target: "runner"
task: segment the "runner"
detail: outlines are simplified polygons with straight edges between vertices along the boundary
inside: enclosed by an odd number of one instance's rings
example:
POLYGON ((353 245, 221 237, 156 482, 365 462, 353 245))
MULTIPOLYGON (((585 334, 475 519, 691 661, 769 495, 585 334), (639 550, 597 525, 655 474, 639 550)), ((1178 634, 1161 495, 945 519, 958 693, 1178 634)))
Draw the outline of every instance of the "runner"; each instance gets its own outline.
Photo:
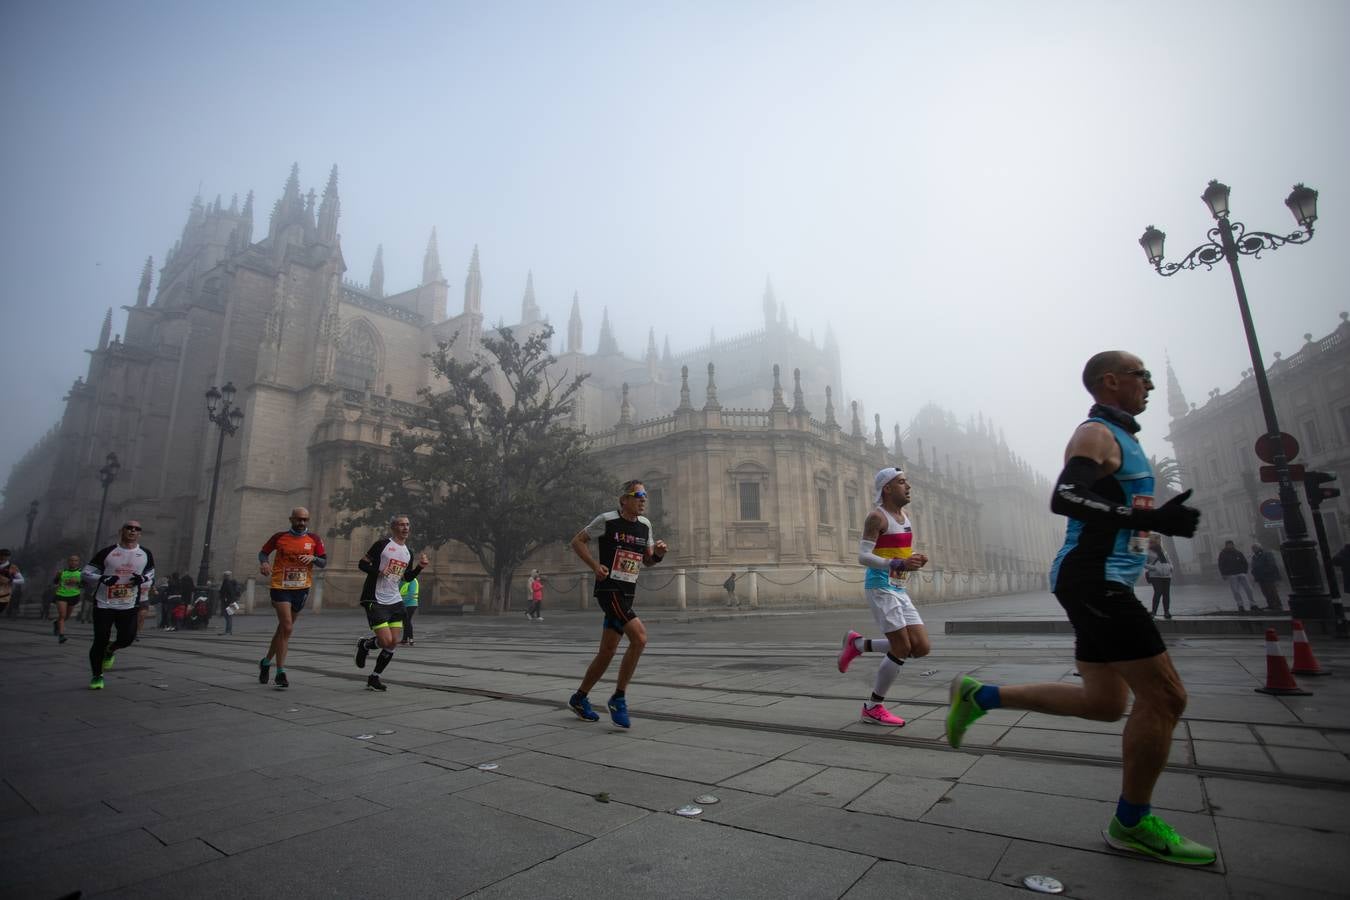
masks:
POLYGON ((411 554, 405 544, 411 529, 408 515, 399 514, 392 517, 389 524, 390 536, 376 541, 358 563, 358 567, 367 574, 360 600, 375 636, 358 640, 355 661, 359 668, 365 667, 368 652, 378 647, 380 651, 372 674, 367 678, 367 689, 382 692, 388 690, 379 677, 391 662, 402 632, 404 613, 404 598, 400 592, 401 583, 412 582, 431 563, 425 552, 420 553, 417 566, 410 568, 411 554))
POLYGON ((273 658, 276 662, 275 686, 281 689, 290 687, 284 666, 295 620, 302 610, 313 583, 313 569, 326 567, 326 551, 320 536, 308 530, 309 512, 305 507, 296 507, 289 512, 290 529, 271 536, 259 551, 260 574, 270 577, 270 596, 278 622, 266 655, 259 663, 259 682, 266 685, 273 658), (275 563, 268 560, 275 551, 275 563))
POLYGON ((948 743, 959 748, 967 728, 987 711, 1001 707, 1112 722, 1121 719, 1132 691, 1135 700, 1123 733, 1122 789, 1113 818, 1103 836, 1110 846, 1178 864, 1205 865, 1215 862, 1215 850, 1183 837, 1150 811, 1153 788, 1167 761, 1172 735, 1186 704, 1186 693, 1150 613, 1131 591, 1146 562, 1149 531, 1190 538, 1197 528, 1201 512, 1185 505, 1190 489, 1155 509, 1152 502, 1154 479, 1147 457, 1136 438, 1139 426, 1134 417, 1143 411, 1154 385, 1140 358, 1122 351, 1106 351, 1090 358, 1081 379, 1094 400, 1088 419, 1077 427, 1065 451, 1065 466, 1057 481, 1050 509, 1069 518, 1065 541, 1050 570, 1052 590, 1069 617, 1076 636, 1075 658, 1082 684, 1055 683, 1007 686, 985 684, 966 674, 953 680, 946 724, 948 743))
POLYGON ((65 624, 78 605, 82 591, 82 574, 79 555, 72 555, 67 558, 65 568, 58 572, 54 579, 57 608, 57 615, 53 623, 53 632, 59 643, 64 643, 68 640, 65 631, 65 624))
POLYGON ((415 577, 410 580, 401 582, 399 590, 403 601, 404 608, 403 637, 399 644, 403 645, 413 645, 415 641, 413 626, 413 619, 420 602, 420 580, 415 577))
POLYGON ((628 481, 621 490, 618 510, 600 514, 571 540, 571 547, 576 554, 596 575, 594 595, 604 614, 603 628, 598 651, 588 668, 578 690, 569 700, 569 707, 584 721, 596 721, 600 718, 589 703, 588 692, 606 672, 622 637, 627 636, 629 644, 621 662, 616 688, 607 705, 613 724, 627 729, 631 725, 626 702, 626 691, 647 641, 645 627, 631 610, 641 565, 651 566, 661 562, 667 551, 666 542, 653 539, 651 525, 644 515, 647 496, 642 481, 628 481), (592 555, 588 544, 594 538, 597 542, 600 564, 592 555))
POLYGON ((928 656, 931 646, 924 624, 906 590, 907 574, 923 567, 928 560, 925 554, 912 552, 913 528, 903 508, 910 502, 911 486, 901 469, 890 467, 879 470, 874 479, 874 508, 866 517, 860 542, 858 560, 866 568, 864 590, 875 620, 885 638, 865 639, 860 633, 851 630, 845 635, 837 666, 840 673, 846 672, 852 660, 866 652, 884 652, 869 700, 862 705, 861 718, 862 723, 889 726, 903 726, 906 720, 887 711, 883 702, 907 658, 928 656))
POLYGON ((118 543, 99 550, 82 571, 83 577, 93 588, 93 610, 94 636, 89 655, 92 675, 89 685, 90 690, 104 689, 103 674, 114 666, 116 651, 131 645, 136 639, 138 601, 148 592, 154 577, 153 555, 139 544, 142 531, 139 521, 131 520, 124 523, 120 530, 118 543), (109 643, 114 625, 117 631, 116 641, 109 643))
POLYGON ((18 567, 12 563, 10 549, 0 549, 0 613, 5 613, 14 598, 14 588, 21 588, 24 583, 24 579, 18 567))

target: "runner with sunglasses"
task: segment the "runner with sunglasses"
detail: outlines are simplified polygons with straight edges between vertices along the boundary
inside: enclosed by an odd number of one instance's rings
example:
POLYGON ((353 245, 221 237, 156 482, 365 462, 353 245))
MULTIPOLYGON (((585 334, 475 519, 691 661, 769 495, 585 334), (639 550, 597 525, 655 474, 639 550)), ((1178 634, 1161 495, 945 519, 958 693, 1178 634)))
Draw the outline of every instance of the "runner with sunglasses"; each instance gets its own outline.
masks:
POLYGON ((625 482, 620 493, 618 510, 601 513, 571 540, 571 547, 576 554, 596 575, 594 595, 604 615, 603 628, 598 651, 587 669, 579 688, 569 700, 569 708, 584 721, 596 721, 600 718, 589 702, 588 693, 603 676, 611 662, 621 639, 626 636, 629 643, 621 662, 615 691, 606 704, 613 723, 622 728, 631 727, 625 693, 647 641, 645 627, 632 608, 640 568, 661 562, 668 549, 664 541, 653 539, 651 523, 645 517, 647 495, 642 481, 625 482), (592 555, 590 543, 596 541, 598 558, 592 555))
POLYGON ((85 581, 93 587, 94 608, 93 612, 94 634, 89 656, 92 674, 89 686, 90 690, 102 690, 104 686, 103 674, 114 666, 116 652, 135 642, 138 622, 137 604, 148 592, 154 578, 154 563, 152 554, 140 545, 142 527, 138 521, 131 520, 124 523, 119 532, 119 542, 97 551, 82 571, 85 581), (116 641, 109 641, 114 627, 117 633, 116 641))

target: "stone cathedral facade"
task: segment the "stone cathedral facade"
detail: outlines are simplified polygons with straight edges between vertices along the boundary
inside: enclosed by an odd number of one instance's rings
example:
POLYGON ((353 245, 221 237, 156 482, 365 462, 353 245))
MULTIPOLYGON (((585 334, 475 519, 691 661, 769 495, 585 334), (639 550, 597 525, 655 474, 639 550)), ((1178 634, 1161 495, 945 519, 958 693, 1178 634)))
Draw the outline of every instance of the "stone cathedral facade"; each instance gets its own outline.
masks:
MULTIPOLYGON (((377 250, 368 284, 351 282, 339 239, 340 202, 336 167, 322 193, 301 191, 298 168, 293 168, 261 234, 254 234, 254 201, 192 205, 184 230, 157 274, 148 259, 122 334, 115 335, 109 309, 85 375, 71 386, 62 418, 11 472, 0 517, 0 537, 18 547, 29 501, 41 501, 34 543, 52 545, 63 539, 92 545, 102 492, 97 473, 111 451, 123 466, 109 490, 102 541, 110 540, 122 517, 139 517, 162 572, 197 572, 219 431, 207 420, 204 393, 232 382, 245 417, 237 434, 224 440, 210 567, 213 582, 227 569, 243 580, 256 573, 256 550, 296 505, 307 506, 330 551, 322 604, 354 605, 361 578, 355 564, 373 536, 327 537, 337 518, 327 501, 353 457, 387 444, 392 432, 419 420, 418 391, 434 381, 425 353, 458 335, 455 352, 469 354, 486 327, 479 250, 472 250, 459 310, 451 312, 434 229, 426 248, 421 283, 395 294, 385 291, 382 250, 377 250)), ((590 372, 573 418, 590 432, 615 481, 643 477, 652 493, 652 513, 672 550, 661 577, 649 579, 647 603, 718 600, 727 573, 749 576, 760 604, 862 602, 855 548, 877 467, 900 463, 917 486, 911 511, 922 547, 934 561, 915 591, 920 600, 1041 588, 1063 525, 1048 513, 1048 483, 1018 460, 983 419, 962 425, 940 410, 927 409, 887 441, 878 416, 868 423, 860 400, 843 400, 837 338, 803 338, 766 284, 763 328, 676 354, 652 332, 641 357, 622 353, 604 314, 595 349, 586 349, 579 294, 556 353, 558 371, 590 372)), ((422 592, 434 604, 476 604, 487 582, 474 558, 452 544, 437 550, 422 592)), ((580 564, 560 545, 527 562, 549 576, 552 596, 585 597, 580 564)), ((521 337, 546 326, 529 276, 514 330, 521 337)))

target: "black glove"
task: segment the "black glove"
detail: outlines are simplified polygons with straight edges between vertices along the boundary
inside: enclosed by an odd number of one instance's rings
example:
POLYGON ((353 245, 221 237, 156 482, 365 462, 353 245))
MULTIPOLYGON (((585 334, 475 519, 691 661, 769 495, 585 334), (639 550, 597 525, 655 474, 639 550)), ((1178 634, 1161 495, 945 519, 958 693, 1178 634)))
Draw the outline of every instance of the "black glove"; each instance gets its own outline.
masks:
POLYGON ((138 587, 145 582, 145 578, 141 573, 130 575, 130 584, 138 587))
POLYGON ((1156 509, 1137 511, 1136 517, 1140 527, 1166 535, 1190 538, 1196 532, 1201 515, 1199 510, 1184 505, 1194 491, 1188 489, 1156 509))
POLYGON ((99 583, 106 586, 113 586, 119 583, 119 576, 115 575, 105 575, 99 578, 99 583))

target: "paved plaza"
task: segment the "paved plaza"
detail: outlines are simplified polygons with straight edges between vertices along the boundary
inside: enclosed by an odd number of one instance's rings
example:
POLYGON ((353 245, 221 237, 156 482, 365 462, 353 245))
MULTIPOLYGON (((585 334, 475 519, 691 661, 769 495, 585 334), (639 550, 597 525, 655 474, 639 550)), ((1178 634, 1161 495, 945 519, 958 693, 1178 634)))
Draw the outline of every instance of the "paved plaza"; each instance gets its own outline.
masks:
MULTIPOLYGON (((971 728, 961 752, 949 749, 942 737, 948 683, 963 670, 995 682, 1074 680, 1071 635, 965 631, 958 624, 1050 618, 1057 608, 1049 595, 992 598, 923 608, 934 638, 933 656, 906 664, 887 705, 910 722, 902 730, 863 725, 857 717, 875 672, 876 656, 860 658, 844 676, 834 666, 841 635, 849 628, 874 632, 868 611, 649 610, 650 643, 629 693, 633 728, 582 722, 565 708, 600 634, 598 613, 545 607, 545 620, 419 614, 416 646, 402 647, 385 675, 387 694, 370 693, 352 659, 356 639, 368 632, 360 612, 330 610, 300 618, 287 667, 292 686, 287 692, 257 683, 257 665, 273 626, 269 614, 238 617, 234 634, 150 631, 118 657, 102 692, 87 691, 89 627, 74 625, 64 646, 34 617, 0 621, 4 739, 0 749, 0 898, 90 897, 453 897, 986 898, 1027 896, 1026 875, 1051 875, 1077 898, 1345 897, 1350 877, 1350 643, 1317 635, 1314 650, 1330 678, 1301 680, 1312 696, 1279 698, 1253 692, 1266 678, 1261 636, 1223 633, 1226 590, 1179 587, 1174 614, 1216 626, 1167 637, 1191 696, 1154 804, 1182 833, 1220 850, 1216 866, 1186 869, 1115 853, 1101 839, 1118 794, 1121 726, 997 709, 971 728), (702 815, 688 819, 673 812, 701 797, 702 815)), ((591 696, 601 707, 616 668, 591 696)))

